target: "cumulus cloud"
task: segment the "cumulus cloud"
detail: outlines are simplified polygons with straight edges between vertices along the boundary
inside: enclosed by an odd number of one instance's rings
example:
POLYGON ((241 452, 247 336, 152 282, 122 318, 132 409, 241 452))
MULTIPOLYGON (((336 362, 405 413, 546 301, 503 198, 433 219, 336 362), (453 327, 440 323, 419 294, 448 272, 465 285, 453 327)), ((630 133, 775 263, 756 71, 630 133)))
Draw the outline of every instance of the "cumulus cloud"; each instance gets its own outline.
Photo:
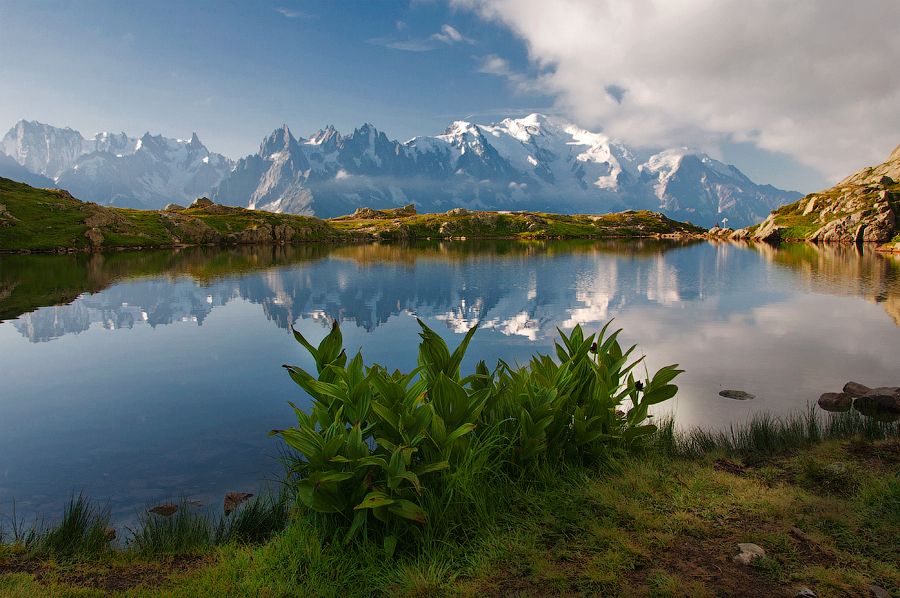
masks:
MULTIPOLYGON (((817 0, 803 3, 793 0, 619 0, 449 0, 454 7, 474 10, 485 19, 503 24, 524 40, 531 60, 542 73, 535 84, 556 94, 558 107, 585 126, 601 127, 609 134, 637 144, 689 143, 706 149, 723 142, 750 142, 763 149, 789 154, 801 162, 818 169, 834 182, 863 166, 881 163, 900 140, 900 75, 895 67, 900 56, 900 39, 894 28, 900 17, 900 3, 895 0, 817 0)), ((499 57, 488 57, 480 69, 507 78, 521 89, 525 84, 522 74, 512 73, 499 57)))

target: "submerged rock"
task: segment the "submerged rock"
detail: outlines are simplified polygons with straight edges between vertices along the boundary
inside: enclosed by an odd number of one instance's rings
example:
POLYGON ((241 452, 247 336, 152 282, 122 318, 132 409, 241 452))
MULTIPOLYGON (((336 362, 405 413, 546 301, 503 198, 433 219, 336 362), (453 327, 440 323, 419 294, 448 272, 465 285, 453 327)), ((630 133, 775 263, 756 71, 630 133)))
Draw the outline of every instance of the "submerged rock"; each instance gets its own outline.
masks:
POLYGON ((228 492, 224 500, 224 511, 225 515, 228 515, 235 510, 238 506, 249 498, 253 496, 253 493, 232 492, 228 492))
POLYGON ((172 515, 180 508, 177 504, 167 504, 159 505, 148 510, 150 513, 157 514, 163 516, 168 517, 172 515))
POLYGON ((750 394, 746 392, 737 390, 723 390, 719 392, 720 396, 731 399, 738 400, 750 400, 755 398, 755 395, 750 394))

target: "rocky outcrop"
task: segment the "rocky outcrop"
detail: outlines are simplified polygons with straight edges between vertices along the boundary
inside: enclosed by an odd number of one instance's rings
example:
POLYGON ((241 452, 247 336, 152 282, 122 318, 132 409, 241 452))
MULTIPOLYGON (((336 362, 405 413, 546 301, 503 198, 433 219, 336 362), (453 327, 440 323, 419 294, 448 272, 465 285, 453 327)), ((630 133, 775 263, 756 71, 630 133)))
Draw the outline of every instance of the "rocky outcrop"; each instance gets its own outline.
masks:
POLYGON ((350 217, 352 219, 385 219, 400 218, 408 216, 416 216, 417 212, 414 204, 410 204, 400 208, 377 210, 367 207, 358 208, 350 217))
POLYGON ((188 209, 204 209, 215 204, 209 199, 205 197, 202 197, 197 199, 191 203, 188 209))
POLYGON ((900 150, 899 146, 883 165, 864 169, 848 177, 832 188, 808 195, 800 200, 774 210, 763 223, 746 231, 737 231, 729 237, 736 240, 750 238, 772 242, 780 240, 805 240, 810 242, 875 243, 882 245, 879 251, 900 250, 900 243, 890 247, 884 246, 900 232, 900 150))
POLYGON ((5 204, 0 203, 0 226, 11 226, 13 222, 17 222, 20 220, 12 215, 7 209, 5 204))
POLYGON ((199 244, 220 243, 224 239, 222 234, 211 227, 201 220, 196 218, 176 223, 175 227, 180 235, 182 243, 195 244, 199 244))
POLYGON ((900 181, 900 145, 893 151, 886 162, 878 166, 869 168, 865 168, 852 175, 844 179, 839 185, 870 185, 880 183, 886 178, 896 181, 900 181))
POLYGON ((777 224, 774 214, 771 214, 758 228, 756 232, 751 237, 753 239, 770 243, 776 243, 782 241, 782 231, 787 227, 777 224))
POLYGON ((303 239, 309 237, 313 232, 312 228, 295 228, 289 225, 285 224, 272 225, 268 223, 264 223, 259 225, 251 227, 239 232, 230 233, 227 239, 231 242, 241 244, 256 244, 289 243, 297 239, 303 239))
MULTIPOLYGON (((885 243, 894 236, 897 225, 897 217, 892 206, 900 198, 885 189, 878 189, 874 199, 868 188, 846 188, 823 209, 819 213, 819 222, 824 222, 821 227, 807 237, 808 241, 815 242, 822 241, 853 242, 857 243, 866 242, 885 243), (831 220, 827 220, 832 214, 848 214, 831 220)), ((819 198, 813 197, 809 202, 812 206, 819 198)))

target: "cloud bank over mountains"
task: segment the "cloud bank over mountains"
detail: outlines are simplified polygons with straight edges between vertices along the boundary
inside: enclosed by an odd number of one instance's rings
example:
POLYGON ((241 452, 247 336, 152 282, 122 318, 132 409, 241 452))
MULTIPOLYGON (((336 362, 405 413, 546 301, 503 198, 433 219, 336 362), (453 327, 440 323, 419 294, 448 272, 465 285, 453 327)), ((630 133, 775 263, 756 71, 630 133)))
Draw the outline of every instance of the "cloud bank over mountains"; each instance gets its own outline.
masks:
POLYGON ((900 55, 900 36, 896 36, 896 24, 900 19, 900 1, 882 0, 797 2, 788 0, 574 0, 548 3, 542 0, 451 0, 452 7, 476 11, 482 18, 506 26, 522 39, 539 74, 533 77, 514 72, 498 55, 485 58, 481 71, 508 78, 512 85, 524 92, 537 89, 556 96, 557 107, 574 120, 631 144, 692 144, 714 155, 720 144, 750 142, 760 149, 788 154, 837 182, 857 165, 848 163, 848 157, 858 160, 858 167, 879 162, 896 145, 900 122, 900 77, 895 66, 900 55))

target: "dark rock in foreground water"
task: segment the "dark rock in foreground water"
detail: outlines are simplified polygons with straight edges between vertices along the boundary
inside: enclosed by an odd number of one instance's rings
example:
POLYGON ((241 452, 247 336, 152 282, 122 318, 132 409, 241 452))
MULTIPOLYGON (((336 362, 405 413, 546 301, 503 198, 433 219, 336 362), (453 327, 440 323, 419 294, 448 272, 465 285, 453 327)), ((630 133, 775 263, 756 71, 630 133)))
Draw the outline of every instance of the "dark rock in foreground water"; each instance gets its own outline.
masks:
POLYGON ((896 387, 882 387, 873 389, 854 400, 853 404, 853 408, 864 415, 882 422, 890 423, 891 422, 900 421, 900 388, 896 387))
POLYGON ((868 392, 872 389, 864 385, 851 381, 844 385, 843 392, 855 398, 863 395, 868 392))
POLYGON ((850 410, 854 396, 845 392, 839 393, 823 393, 818 400, 819 407, 830 412, 846 412, 850 410))
POLYGON ((736 400, 750 400, 755 398, 755 395, 750 394, 746 392, 737 390, 723 390, 719 392, 720 396, 736 400))

